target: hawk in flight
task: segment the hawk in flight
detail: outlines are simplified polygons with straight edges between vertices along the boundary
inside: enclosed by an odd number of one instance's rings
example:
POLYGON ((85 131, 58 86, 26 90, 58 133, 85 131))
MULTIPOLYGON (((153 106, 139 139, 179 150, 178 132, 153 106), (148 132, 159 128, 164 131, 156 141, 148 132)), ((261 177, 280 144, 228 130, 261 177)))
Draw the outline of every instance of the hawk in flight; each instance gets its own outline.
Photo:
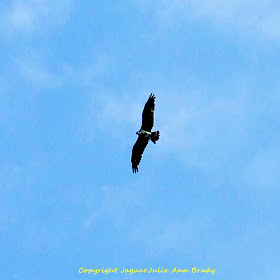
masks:
POLYGON ((153 132, 151 131, 154 124, 154 117, 155 101, 155 97, 152 93, 148 99, 144 107, 142 114, 142 125, 140 130, 135 133, 138 135, 138 138, 132 149, 132 154, 131 158, 132 168, 133 173, 139 172, 138 171, 138 166, 141 160, 142 156, 143 153, 150 139, 154 144, 155 144, 157 140, 158 140, 160 135, 159 131, 155 131, 153 132))

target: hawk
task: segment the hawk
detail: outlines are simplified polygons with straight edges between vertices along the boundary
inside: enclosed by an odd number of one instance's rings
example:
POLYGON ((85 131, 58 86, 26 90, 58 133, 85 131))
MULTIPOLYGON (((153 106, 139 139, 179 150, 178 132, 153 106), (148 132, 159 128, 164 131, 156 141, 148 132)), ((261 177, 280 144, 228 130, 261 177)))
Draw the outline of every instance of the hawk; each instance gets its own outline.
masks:
POLYGON ((154 144, 155 144, 157 140, 159 140, 160 135, 159 131, 155 131, 153 132, 151 131, 154 124, 154 120, 155 100, 155 96, 151 93, 144 107, 142 114, 142 124, 141 129, 136 132, 138 136, 138 138, 132 149, 132 154, 131 158, 132 168, 133 173, 139 172, 138 171, 138 166, 141 160, 142 156, 143 153, 150 139, 154 144))

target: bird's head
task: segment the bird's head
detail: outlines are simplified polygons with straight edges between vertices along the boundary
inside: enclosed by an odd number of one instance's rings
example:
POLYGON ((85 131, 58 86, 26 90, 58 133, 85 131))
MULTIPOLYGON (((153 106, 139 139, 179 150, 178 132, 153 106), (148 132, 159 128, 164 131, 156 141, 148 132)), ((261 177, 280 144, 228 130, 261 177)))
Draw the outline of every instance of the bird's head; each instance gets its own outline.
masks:
POLYGON ((141 130, 139 130, 135 133, 138 135, 140 135, 141 130))

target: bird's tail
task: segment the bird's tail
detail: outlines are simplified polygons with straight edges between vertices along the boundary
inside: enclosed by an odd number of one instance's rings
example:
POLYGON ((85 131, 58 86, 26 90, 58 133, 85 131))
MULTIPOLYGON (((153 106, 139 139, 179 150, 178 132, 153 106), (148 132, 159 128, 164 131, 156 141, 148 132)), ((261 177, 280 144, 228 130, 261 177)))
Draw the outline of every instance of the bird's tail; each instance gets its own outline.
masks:
POLYGON ((153 131, 155 132, 151 132, 151 141, 155 144, 157 140, 159 140, 160 133, 158 132, 160 131, 153 131))

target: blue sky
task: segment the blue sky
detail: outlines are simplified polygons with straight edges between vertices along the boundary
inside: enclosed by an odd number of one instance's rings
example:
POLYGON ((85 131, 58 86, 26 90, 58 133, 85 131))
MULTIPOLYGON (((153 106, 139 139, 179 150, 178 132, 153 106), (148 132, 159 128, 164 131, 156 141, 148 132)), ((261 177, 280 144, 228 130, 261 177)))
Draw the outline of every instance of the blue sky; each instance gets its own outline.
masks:
POLYGON ((121 280, 144 279, 150 280, 203 279, 224 280, 249 279, 278 279, 280 224, 279 220, 280 144, 279 81, 280 15, 279 2, 264 0, 254 1, 188 0, 162 1, 157 0, 105 1, 44 0, 4 1, 0 5, 0 143, 1 147, 0 166, 0 249, 1 273, 3 279, 58 279, 62 280, 94 279, 121 280), (130 159, 132 147, 136 139, 136 131, 140 128, 142 109, 151 91, 156 97, 155 126, 162 133, 158 143, 147 147, 137 174, 132 173, 130 159), (79 268, 103 268, 110 267, 142 268, 159 267, 169 268, 215 268, 215 275, 197 274, 86 275, 78 273, 79 268))

